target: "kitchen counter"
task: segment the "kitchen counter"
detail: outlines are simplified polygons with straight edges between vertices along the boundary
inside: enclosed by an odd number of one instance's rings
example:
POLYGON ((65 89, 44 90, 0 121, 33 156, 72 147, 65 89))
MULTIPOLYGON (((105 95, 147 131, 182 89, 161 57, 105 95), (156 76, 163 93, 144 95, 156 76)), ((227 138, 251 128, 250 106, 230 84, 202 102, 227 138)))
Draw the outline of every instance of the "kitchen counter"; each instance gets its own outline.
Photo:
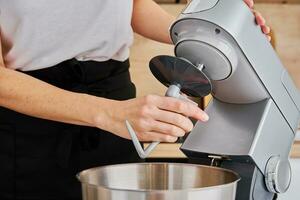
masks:
MULTIPOLYGON (((154 159, 160 158, 158 159, 166 158, 171 159, 178 158, 182 159, 187 157, 181 152, 179 148, 180 148, 181 144, 169 144, 161 143, 163 144, 159 144, 157 148, 153 151, 149 157, 150 158, 156 158, 154 159)), ((300 141, 296 141, 294 145, 293 146, 291 153, 291 158, 300 158, 300 141)))

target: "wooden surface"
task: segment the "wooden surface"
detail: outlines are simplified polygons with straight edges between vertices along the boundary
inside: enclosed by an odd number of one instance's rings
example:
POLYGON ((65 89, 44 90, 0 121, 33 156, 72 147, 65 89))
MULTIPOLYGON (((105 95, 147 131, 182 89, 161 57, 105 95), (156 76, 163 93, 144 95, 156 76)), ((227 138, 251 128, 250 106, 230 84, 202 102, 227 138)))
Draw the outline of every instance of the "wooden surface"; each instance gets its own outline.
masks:
MULTIPOLYGON (((150 154, 149 158, 186 158, 186 157, 180 150, 181 144, 174 144, 160 143, 157 148, 150 154)), ((147 144, 146 145, 147 147, 147 144)))
POLYGON ((294 158, 300 158, 300 142, 298 141, 296 142, 295 143, 291 152, 291 157, 294 158))
MULTIPOLYGON (((170 144, 162 143, 164 144, 159 144, 159 145, 151 154, 149 158, 186 158, 186 156, 181 152, 180 148, 181 144, 170 144)), ((293 146, 291 153, 291 158, 300 158, 300 142, 295 142, 295 144, 293 146)))

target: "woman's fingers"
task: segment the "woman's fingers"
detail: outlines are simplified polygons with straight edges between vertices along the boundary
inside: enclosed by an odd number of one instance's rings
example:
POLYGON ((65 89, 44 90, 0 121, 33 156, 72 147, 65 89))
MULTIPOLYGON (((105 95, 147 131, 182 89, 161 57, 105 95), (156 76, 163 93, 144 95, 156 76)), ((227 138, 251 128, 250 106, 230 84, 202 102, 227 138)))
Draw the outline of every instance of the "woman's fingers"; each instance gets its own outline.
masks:
MULTIPOLYGON (((263 33, 266 34, 270 42, 271 38, 271 37, 267 35, 270 33, 270 27, 268 26, 266 26, 266 21, 264 17, 257 11, 253 10, 254 16, 255 14, 256 22, 259 26, 260 24, 263 33)), ((254 1, 252 0, 244 0, 244 1, 248 6, 251 9, 253 9, 254 5, 254 1)))
POLYGON ((209 120, 207 114, 195 105, 192 103, 171 97, 164 97, 153 95, 149 95, 142 98, 126 101, 131 104, 132 108, 128 109, 128 113, 125 117, 129 119, 140 140, 143 141, 157 141, 172 142, 176 141, 178 137, 182 137, 186 133, 191 131, 193 127, 193 123, 191 121, 188 117, 192 117, 199 120, 205 121, 209 120))
POLYGON ((270 32, 271 30, 269 26, 264 25, 262 26, 261 27, 264 34, 270 34, 270 32))
POLYGON ((270 27, 266 25, 266 21, 258 11, 253 11, 254 14, 256 19, 257 24, 260 25, 262 31, 266 36, 267 34, 267 37, 270 42, 271 40, 271 36, 268 35, 268 33, 269 35, 271 30, 270 27))
POLYGON ((153 115, 153 117, 155 120, 179 127, 184 133, 189 132, 193 129, 193 125, 192 121, 188 118, 182 115, 177 113, 171 112, 164 110, 160 110, 158 109, 153 115))
POLYGON ((171 124, 166 123, 164 122, 153 120, 151 128, 151 131, 157 132, 172 136, 177 137, 183 137, 187 131, 186 131, 183 129, 178 127, 178 126, 171 124))
POLYGON ((254 5, 254 1, 252 0, 244 0, 244 1, 248 6, 248 7, 252 9, 254 5))
MULTIPOLYGON (((258 25, 263 26, 265 25, 266 21, 264 18, 260 13, 260 12, 253 10, 254 16, 255 14, 256 21, 258 25)), ((244 1, 248 6, 250 9, 253 9, 254 5, 254 1, 252 0, 244 0, 244 1)))
POLYGON ((179 113, 185 116, 193 118, 199 120, 204 121, 208 121, 209 119, 208 115, 202 110, 197 106, 192 103, 185 101, 177 99, 170 97, 163 97, 159 99, 158 98, 156 104, 160 109, 167 110, 173 112, 179 113))
POLYGON ((253 11, 254 14, 256 19, 256 23, 261 26, 265 25, 266 21, 258 11, 253 11))

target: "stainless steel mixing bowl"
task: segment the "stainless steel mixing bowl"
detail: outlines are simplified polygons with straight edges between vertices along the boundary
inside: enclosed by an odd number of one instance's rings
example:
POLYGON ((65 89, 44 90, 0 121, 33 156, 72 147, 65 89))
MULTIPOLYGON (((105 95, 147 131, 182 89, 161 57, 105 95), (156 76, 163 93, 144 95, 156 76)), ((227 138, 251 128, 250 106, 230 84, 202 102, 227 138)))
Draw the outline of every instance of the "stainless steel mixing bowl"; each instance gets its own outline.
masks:
POLYGON ((140 163, 138 164, 131 164, 115 165, 89 169, 81 172, 78 177, 82 184, 82 190, 83 200, 202 200, 235 200, 236 187, 239 177, 236 173, 228 170, 213 167, 189 164, 161 163, 140 163))

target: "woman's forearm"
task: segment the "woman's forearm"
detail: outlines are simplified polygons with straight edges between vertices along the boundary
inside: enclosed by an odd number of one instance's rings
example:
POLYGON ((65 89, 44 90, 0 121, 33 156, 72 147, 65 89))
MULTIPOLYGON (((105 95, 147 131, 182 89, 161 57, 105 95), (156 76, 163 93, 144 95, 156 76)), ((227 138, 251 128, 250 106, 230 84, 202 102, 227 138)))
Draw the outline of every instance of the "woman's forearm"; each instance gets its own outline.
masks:
MULTIPOLYGON (((0 68, 0 106, 28 115, 40 118, 57 121, 81 125, 94 126, 94 122, 95 118, 100 119, 105 119, 105 108, 110 100, 91 96, 90 95, 75 93, 63 90, 29 76, 22 73, 1 67, 0 68)), ((101 125, 101 122, 96 125, 101 125)))
POLYGON ((148 38, 157 41, 167 43, 171 43, 171 39, 169 33, 169 29, 175 19, 175 17, 169 14, 164 10, 157 4, 152 0, 134 0, 134 5, 132 21, 132 26, 135 32, 148 38))
POLYGON ((62 122, 96 127, 107 131, 124 138, 131 139, 125 125, 125 121, 129 120, 131 124, 137 132, 139 139, 143 141, 160 141, 173 142, 186 133, 191 131, 193 125, 188 116, 198 120, 207 121, 208 117, 203 111, 194 104, 169 97, 163 97, 152 95, 140 98, 137 98, 124 101, 116 101, 92 96, 85 94, 75 93, 63 90, 27 75, 0 66, 0 106, 8 108, 24 114, 40 118, 62 122))

